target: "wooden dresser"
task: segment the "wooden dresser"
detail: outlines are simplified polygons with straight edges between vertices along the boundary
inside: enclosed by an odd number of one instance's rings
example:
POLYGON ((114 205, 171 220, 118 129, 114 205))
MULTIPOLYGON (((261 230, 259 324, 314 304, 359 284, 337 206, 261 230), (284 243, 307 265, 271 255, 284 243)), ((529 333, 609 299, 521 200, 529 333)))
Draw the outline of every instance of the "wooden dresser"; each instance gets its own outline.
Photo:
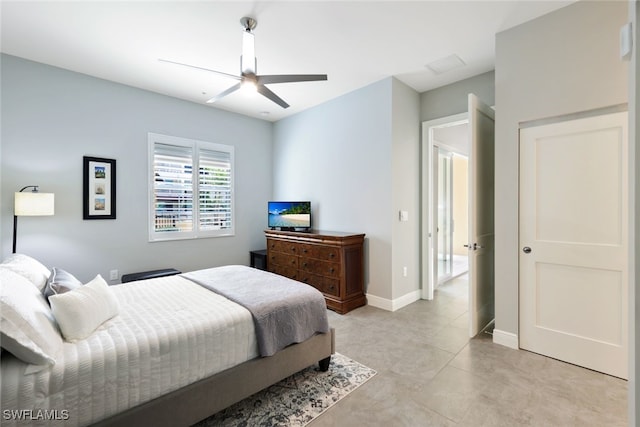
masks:
POLYGON ((264 230, 267 241, 267 265, 268 271, 306 283, 320 290, 325 296, 327 307, 341 314, 366 304, 366 297, 364 293, 364 261, 363 252, 364 234, 319 231, 307 232, 299 232, 264 230))

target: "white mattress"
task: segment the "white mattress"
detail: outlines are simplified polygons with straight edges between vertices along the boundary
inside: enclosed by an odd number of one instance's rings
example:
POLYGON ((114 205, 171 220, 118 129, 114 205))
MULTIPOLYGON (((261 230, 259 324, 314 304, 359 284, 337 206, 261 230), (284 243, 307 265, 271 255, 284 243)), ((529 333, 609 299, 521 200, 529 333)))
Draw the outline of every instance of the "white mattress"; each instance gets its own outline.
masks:
POLYGON ((108 321, 89 337, 76 343, 64 343, 63 352, 55 366, 33 373, 27 373, 34 367, 20 361, 8 353, 3 353, 1 371, 2 387, 0 425, 57 425, 72 426, 87 425, 148 401, 166 393, 256 357, 258 352, 252 317, 246 309, 180 276, 167 277, 119 285, 112 288, 120 304, 120 314, 108 321), (10 410, 16 410, 30 421, 7 420, 10 410), (48 420, 39 418, 59 418, 48 420))

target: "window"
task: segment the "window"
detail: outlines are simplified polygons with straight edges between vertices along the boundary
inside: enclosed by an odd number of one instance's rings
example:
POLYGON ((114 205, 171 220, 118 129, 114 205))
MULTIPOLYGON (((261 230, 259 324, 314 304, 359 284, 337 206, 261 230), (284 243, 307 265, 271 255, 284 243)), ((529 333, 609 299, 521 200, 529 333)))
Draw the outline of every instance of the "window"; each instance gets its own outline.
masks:
POLYGON ((233 172, 234 150, 231 146, 149 133, 149 167, 150 173, 149 190, 149 241, 156 241, 234 235, 233 210, 234 206, 233 189, 233 172))

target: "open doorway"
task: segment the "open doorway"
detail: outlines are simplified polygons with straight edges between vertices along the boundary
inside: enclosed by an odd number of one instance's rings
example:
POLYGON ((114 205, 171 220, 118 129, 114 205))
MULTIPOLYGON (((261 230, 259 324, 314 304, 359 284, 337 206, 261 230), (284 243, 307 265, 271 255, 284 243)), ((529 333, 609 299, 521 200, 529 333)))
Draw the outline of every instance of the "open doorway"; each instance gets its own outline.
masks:
POLYGON ((462 244, 468 255, 468 274, 469 334, 474 337, 494 319, 494 177, 495 111, 472 94, 468 94, 468 112, 454 116, 423 123, 422 156, 422 202, 421 235, 422 273, 421 282, 423 299, 432 300, 437 285, 453 278, 454 252, 454 232, 456 225, 453 219, 453 174, 455 154, 468 158, 467 200, 468 226, 466 242, 462 244), (442 205, 441 190, 447 196, 451 206, 442 205), (439 221, 438 216, 451 219, 447 225, 439 221), (444 272, 438 281, 438 269, 444 272), (438 173, 438 168, 447 173, 438 173))
MULTIPOLYGON (((431 246, 433 250, 428 260, 422 260, 429 265, 424 269, 429 272, 434 289, 447 282, 468 272, 468 196, 468 155, 469 151, 468 136, 468 120, 465 114, 448 118, 443 121, 425 123, 423 148, 430 151, 430 156, 425 156, 423 164, 432 165, 426 172, 429 176, 423 186, 425 197, 431 202, 424 205, 429 211, 431 246)), ((432 299, 434 295, 430 292, 423 292, 423 299, 432 299)))
MULTIPOLYGON (((434 264, 436 282, 436 287, 450 280, 468 272, 468 251, 467 247, 469 239, 468 234, 468 157, 451 151, 447 146, 438 144, 442 140, 438 139, 434 145, 433 158, 433 188, 435 201, 432 213, 434 220, 436 260, 434 264)), ((460 127, 467 127, 463 123, 460 127)))

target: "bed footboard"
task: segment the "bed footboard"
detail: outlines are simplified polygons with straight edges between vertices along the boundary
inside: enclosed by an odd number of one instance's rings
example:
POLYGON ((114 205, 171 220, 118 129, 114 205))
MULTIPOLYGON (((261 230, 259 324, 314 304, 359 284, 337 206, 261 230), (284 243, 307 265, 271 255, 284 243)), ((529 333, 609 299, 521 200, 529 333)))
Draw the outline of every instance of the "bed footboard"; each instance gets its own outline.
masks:
POLYGON ((302 343, 292 345, 269 357, 254 359, 172 392, 95 424, 95 426, 129 426, 133 425, 176 426, 189 426, 303 369, 316 363, 320 363, 320 369, 328 370, 330 357, 335 351, 335 332, 333 328, 326 334, 319 334, 302 343))

